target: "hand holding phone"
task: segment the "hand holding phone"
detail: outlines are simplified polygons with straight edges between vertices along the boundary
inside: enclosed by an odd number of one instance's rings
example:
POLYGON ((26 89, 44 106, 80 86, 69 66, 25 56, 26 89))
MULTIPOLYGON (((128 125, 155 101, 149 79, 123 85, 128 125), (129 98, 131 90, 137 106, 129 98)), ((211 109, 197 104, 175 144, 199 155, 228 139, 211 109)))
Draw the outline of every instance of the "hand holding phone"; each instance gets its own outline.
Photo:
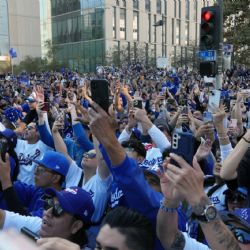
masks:
POLYGON ((36 240, 40 239, 40 236, 30 230, 26 227, 22 227, 21 229, 21 233, 25 235, 29 238, 33 240, 34 241, 38 241, 36 240))
POLYGON ((137 99, 133 101, 133 107, 136 108, 142 109, 143 108, 142 104, 142 100, 139 100, 137 99))

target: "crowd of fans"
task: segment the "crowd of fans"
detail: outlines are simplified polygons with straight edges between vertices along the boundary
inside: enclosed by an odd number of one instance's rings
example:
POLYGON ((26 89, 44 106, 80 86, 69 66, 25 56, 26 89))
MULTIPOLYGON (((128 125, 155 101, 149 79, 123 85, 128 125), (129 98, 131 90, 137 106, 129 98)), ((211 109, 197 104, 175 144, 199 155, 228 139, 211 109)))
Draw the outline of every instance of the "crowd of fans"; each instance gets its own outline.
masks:
POLYGON ((17 76, 9 75, 1 75, 0 84, 0 190, 0 244, 12 244, 8 240, 10 236, 22 241, 21 234, 8 233, 11 227, 37 241, 30 249, 52 249, 56 250, 83 249, 113 249, 124 250, 183 249, 187 250, 212 249, 218 250, 231 249, 250 249, 250 110, 250 70, 238 66, 224 72, 223 83, 219 92, 219 104, 211 102, 216 83, 213 78, 201 77, 197 72, 182 68, 169 70, 144 67, 140 62, 119 68, 113 67, 97 67, 97 73, 82 74, 64 69, 60 72, 22 73, 17 76), (90 83, 95 79, 106 79, 109 85, 109 109, 106 113, 101 107, 91 99, 90 83))

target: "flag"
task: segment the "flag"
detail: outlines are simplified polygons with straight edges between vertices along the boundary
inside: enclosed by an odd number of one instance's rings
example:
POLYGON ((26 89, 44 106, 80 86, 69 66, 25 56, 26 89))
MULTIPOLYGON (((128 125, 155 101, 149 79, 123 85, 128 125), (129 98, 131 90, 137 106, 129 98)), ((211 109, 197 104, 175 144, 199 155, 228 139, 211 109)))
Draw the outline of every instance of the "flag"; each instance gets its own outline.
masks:
POLYGON ((9 53, 11 57, 12 58, 16 58, 17 56, 17 54, 14 48, 10 48, 9 53))

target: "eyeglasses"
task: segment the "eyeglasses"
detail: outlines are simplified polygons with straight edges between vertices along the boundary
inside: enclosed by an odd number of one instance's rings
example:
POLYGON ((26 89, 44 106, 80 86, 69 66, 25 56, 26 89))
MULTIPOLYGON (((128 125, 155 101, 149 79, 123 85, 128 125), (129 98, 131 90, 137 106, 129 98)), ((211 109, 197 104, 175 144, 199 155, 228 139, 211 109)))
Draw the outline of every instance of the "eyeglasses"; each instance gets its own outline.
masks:
POLYGON ((63 215, 64 211, 61 207, 59 203, 57 203, 55 204, 53 199, 51 198, 52 199, 48 199, 44 200, 44 210, 48 210, 48 209, 52 208, 52 215, 55 217, 61 217, 59 216, 63 215))
POLYGON ((85 158, 94 159, 96 157, 96 153, 89 153, 87 152, 83 154, 84 159, 85 158))
POLYGON ((26 130, 29 130, 36 129, 36 127, 30 126, 26 126, 26 130))
POLYGON ((35 168, 34 172, 37 174, 41 174, 42 175, 46 173, 46 172, 53 173, 55 172, 42 166, 37 165, 35 168))

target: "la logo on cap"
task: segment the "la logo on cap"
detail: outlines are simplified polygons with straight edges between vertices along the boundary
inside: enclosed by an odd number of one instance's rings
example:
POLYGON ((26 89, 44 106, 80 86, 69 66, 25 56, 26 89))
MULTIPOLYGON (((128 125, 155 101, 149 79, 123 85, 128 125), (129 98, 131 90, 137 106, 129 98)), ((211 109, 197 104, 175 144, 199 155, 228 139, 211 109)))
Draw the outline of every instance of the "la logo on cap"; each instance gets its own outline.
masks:
POLYGON ((68 188, 63 191, 68 192, 74 194, 74 195, 77 194, 77 189, 74 189, 68 188))

